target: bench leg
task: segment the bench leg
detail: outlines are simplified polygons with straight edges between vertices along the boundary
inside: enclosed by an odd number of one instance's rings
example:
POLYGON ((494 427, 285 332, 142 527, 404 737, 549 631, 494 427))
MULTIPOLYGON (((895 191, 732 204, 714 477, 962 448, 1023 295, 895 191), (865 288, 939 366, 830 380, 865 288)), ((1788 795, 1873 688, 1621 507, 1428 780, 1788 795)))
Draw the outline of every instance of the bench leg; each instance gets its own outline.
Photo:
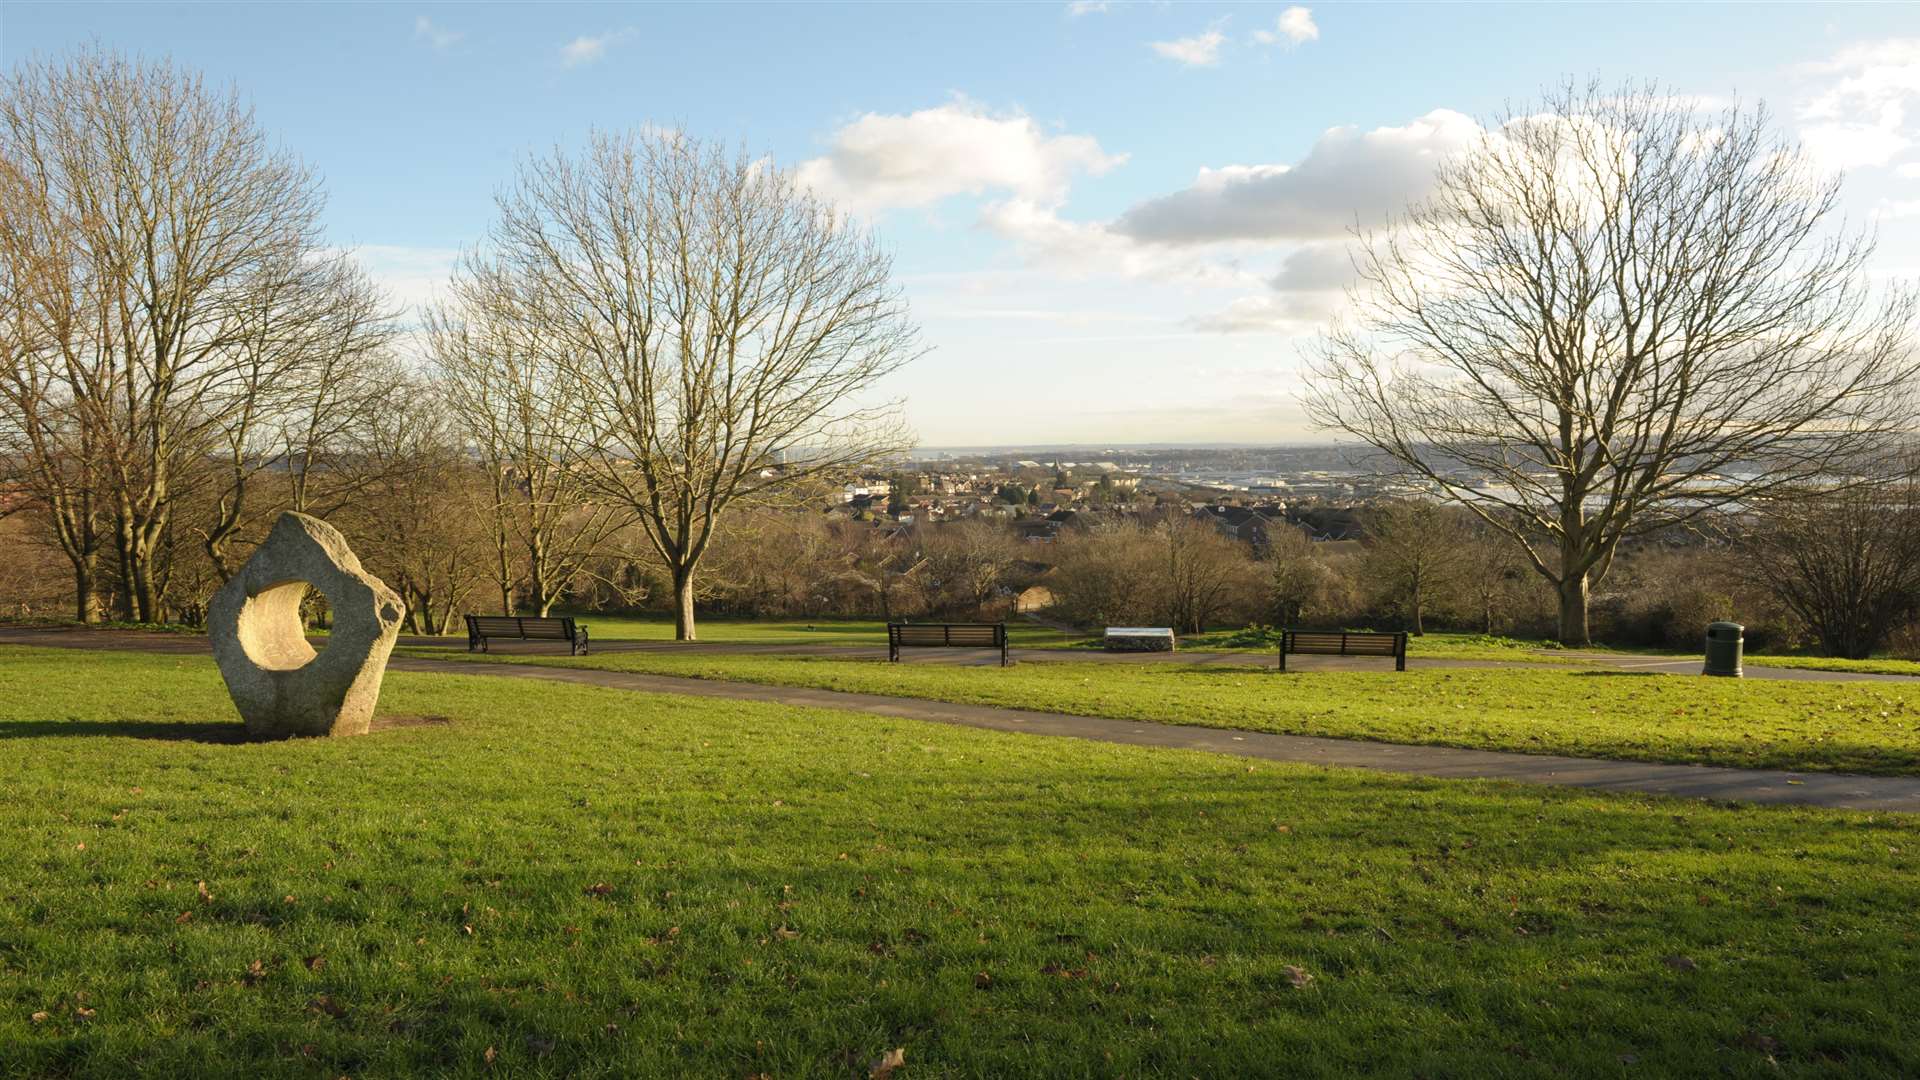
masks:
POLYGON ((1286 651, 1283 645, 1278 654, 1278 671, 1283 673, 1287 671, 1286 651))
POLYGON ((899 662, 899 649, 897 645, 890 644, 889 649, 889 662, 899 662))

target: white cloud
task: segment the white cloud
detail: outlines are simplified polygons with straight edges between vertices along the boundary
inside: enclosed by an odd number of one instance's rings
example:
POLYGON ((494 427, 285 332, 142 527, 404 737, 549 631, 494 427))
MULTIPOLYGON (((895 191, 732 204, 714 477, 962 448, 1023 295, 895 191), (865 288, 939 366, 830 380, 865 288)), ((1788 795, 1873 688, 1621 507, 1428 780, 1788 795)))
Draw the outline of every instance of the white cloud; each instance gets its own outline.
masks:
POLYGON ((1359 221, 1373 220, 1427 193, 1436 164, 1446 155, 1470 145, 1482 132, 1471 117, 1440 108, 1402 127, 1381 127, 1365 133, 1354 127, 1336 127, 1325 132, 1298 164, 1236 165, 1202 170, 1193 186, 1131 207, 1115 224, 1116 231, 1150 244, 1183 245, 1239 240, 1304 240, 1337 236, 1359 221))
POLYGON ((1920 217, 1920 200, 1884 200, 1875 208, 1874 217, 1886 219, 1903 219, 1920 217))
POLYGON ((1252 37, 1258 44, 1275 45, 1284 42, 1290 46, 1319 39, 1319 30, 1308 7, 1292 6, 1285 9, 1279 16, 1274 30, 1256 30, 1252 37))
POLYGON ((414 39, 427 41, 434 50, 446 50, 463 38, 465 33, 437 26, 425 15, 416 17, 414 32, 414 39))
POLYGON ((1211 29, 1201 34, 1180 39, 1150 43, 1151 48, 1160 55, 1189 66, 1207 67, 1217 65, 1219 58, 1219 53, 1226 40, 1224 33, 1217 29, 1211 29))
POLYGON ((1847 47, 1828 60, 1805 67, 1802 72, 1824 83, 1800 105, 1801 137, 1809 153, 1832 169, 1885 166, 1920 138, 1920 38, 1904 38, 1847 47))
POLYGON ((399 245, 366 245, 351 249, 351 253, 375 283, 384 289, 395 303, 412 310, 434 298, 437 292, 442 291, 460 255, 458 249, 414 247, 399 245))
POLYGON ((906 114, 866 114, 835 132, 827 155, 803 162, 796 171, 799 181, 835 201, 861 211, 928 206, 954 195, 1009 195, 1036 205, 1058 205, 1076 174, 1100 175, 1124 162, 1126 155, 1108 155, 1091 135, 1048 134, 1037 121, 1021 112, 996 113, 961 97, 947 104, 906 114))
POLYGON ((1920 179, 1920 162, 1910 162, 1898 166, 1896 170, 1897 175, 1906 179, 1920 179))
POLYGON ((595 36, 582 35, 562 46, 560 52, 561 63, 564 67, 571 68, 592 64, 602 59, 611 46, 630 40, 636 36, 637 31, 630 27, 595 36))
POLYGON ((1067 6, 1067 13, 1073 17, 1081 17, 1089 14, 1104 13, 1110 9, 1110 3, 1106 0, 1071 0, 1067 6))

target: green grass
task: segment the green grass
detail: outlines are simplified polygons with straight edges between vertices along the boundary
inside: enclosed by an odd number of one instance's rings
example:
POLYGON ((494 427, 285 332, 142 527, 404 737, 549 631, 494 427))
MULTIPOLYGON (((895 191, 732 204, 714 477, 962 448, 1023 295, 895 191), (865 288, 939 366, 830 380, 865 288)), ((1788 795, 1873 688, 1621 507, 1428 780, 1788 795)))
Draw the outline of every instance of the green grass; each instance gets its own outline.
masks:
MULTIPOLYGON (((1308 672, 1285 675, 1255 668, 1164 663, 1038 662, 1003 668, 797 657, 606 652, 588 657, 495 654, 494 661, 589 668, 881 694, 1073 714, 1257 731, 1634 760, 1920 776, 1920 684, 1842 683, 1702 679, 1604 670, 1455 669, 1369 672, 1308 672)), ((447 659, 444 651, 417 654, 447 659)))
POLYGON ((858 1076, 889 1047, 905 1048, 905 1077, 1354 1075, 1912 1075, 1920 1071, 1919 835, 1909 817, 1699 803, 1387 776, 991 733, 859 715, 437 674, 391 674, 381 712, 447 719, 356 739, 237 745, 220 741, 236 725, 211 662, 201 659, 0 648, 0 897, 0 1075, 73 1076, 858 1076))
POLYGON ((1743 658, 1746 666, 1794 668, 1842 672, 1920 676, 1920 662, 1882 657, 1863 659, 1794 655, 1758 655, 1748 654, 1743 658))

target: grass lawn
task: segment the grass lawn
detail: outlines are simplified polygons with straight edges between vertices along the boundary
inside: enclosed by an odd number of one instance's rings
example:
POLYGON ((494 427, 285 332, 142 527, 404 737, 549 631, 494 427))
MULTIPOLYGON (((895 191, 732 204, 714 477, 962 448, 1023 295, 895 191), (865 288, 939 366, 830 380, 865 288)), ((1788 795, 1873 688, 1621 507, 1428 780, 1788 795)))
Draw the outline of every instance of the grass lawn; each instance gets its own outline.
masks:
POLYGON ((592 668, 894 695, 1075 714, 1270 732, 1639 760, 1920 776, 1920 684, 1803 682, 1706 679, 1601 670, 1462 669, 1367 672, 1279 672, 1224 666, 1047 662, 1008 668, 719 654, 605 653, 582 658, 521 654, 476 658, 505 662, 592 668))
POLYGON ((341 1075, 860 1076, 888 1049, 905 1048, 903 1077, 1120 1075, 1913 1075, 1920 1072, 1920 831, 1909 817, 1693 803, 1469 782, 1430 781, 983 732, 860 715, 438 674, 389 676, 382 715, 441 718, 356 739, 231 745, 236 722, 211 662, 201 659, 0 647, 0 799, 0 1075, 341 1075))

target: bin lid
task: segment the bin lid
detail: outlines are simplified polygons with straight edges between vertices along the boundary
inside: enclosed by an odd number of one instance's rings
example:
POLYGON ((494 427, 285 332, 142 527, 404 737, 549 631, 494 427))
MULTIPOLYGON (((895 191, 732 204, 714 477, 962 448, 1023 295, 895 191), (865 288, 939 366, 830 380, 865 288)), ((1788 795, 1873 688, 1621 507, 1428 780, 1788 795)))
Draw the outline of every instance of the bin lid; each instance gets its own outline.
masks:
POLYGON ((1709 624, 1708 629, 1709 633, 1717 633, 1722 636, 1737 636, 1743 634, 1744 628, 1743 624, 1727 621, 1717 621, 1709 624))

